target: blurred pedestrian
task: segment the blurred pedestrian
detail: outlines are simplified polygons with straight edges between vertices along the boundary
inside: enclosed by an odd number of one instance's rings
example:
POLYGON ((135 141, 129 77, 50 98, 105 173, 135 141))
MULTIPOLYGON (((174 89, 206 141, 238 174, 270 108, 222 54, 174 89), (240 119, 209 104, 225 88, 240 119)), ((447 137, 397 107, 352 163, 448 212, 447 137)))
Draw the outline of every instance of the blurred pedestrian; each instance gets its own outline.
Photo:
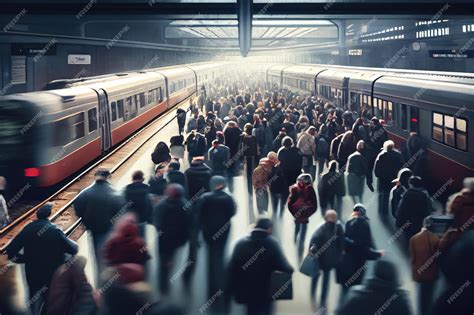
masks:
POLYGON ((146 224, 151 222, 151 214, 152 208, 150 192, 150 186, 144 183, 144 175, 142 171, 135 171, 132 175, 132 184, 127 185, 124 191, 124 195, 125 199, 128 204, 128 210, 136 214, 137 218, 138 218, 140 234, 142 238, 146 239, 146 224))
POLYGON ((409 189, 408 181, 412 174, 411 170, 408 168, 404 168, 399 171, 396 179, 392 181, 395 185, 390 192, 390 198, 391 212, 393 217, 396 218, 396 213, 398 209, 398 205, 401 199, 403 194, 409 189))
POLYGON ((258 156, 258 146, 257 139, 252 133, 253 128, 252 124, 248 123, 244 126, 244 131, 241 136, 241 149, 242 155, 245 160, 245 164, 247 184, 247 189, 250 199, 253 194, 252 181, 252 175, 256 164, 256 160, 258 156))
MULTIPOLYGON (((0 193, 0 230, 4 227, 9 224, 10 220, 7 204, 4 195, 0 193)), ((6 182, 5 178, 0 176, 0 191, 4 191, 5 190, 6 182)))
POLYGON ((229 148, 230 152, 230 158, 229 162, 227 166, 228 167, 229 181, 229 189, 232 193, 233 189, 233 178, 238 175, 240 167, 240 163, 241 153, 239 154, 240 141, 240 137, 242 132, 235 121, 228 121, 224 129, 224 136, 225 140, 224 144, 229 148))
POLYGON ((304 172, 311 174, 312 177, 315 178, 315 172, 313 160, 316 153, 316 144, 315 140, 316 130, 315 126, 311 126, 299 136, 296 147, 300 150, 303 160, 302 167, 304 172))
POLYGON ((223 136, 212 141, 212 145, 208 152, 208 160, 209 160, 213 175, 217 175, 227 177, 228 173, 228 167, 230 159, 230 149, 223 144, 223 136))
POLYGON ((6 251, 10 260, 16 263, 25 263, 26 280, 29 288, 30 308, 33 315, 39 315, 41 305, 44 301, 52 278, 57 269, 66 261, 66 254, 76 255, 78 251, 78 245, 74 242, 68 239, 66 235, 57 227, 48 220, 52 210, 52 203, 47 203, 40 208, 36 213, 37 219, 25 226, 21 232, 15 237, 7 247, 6 251))
POLYGON ((153 205, 154 204, 155 204, 159 202, 159 201, 163 196, 168 183, 164 176, 166 170, 167 164, 168 163, 161 163, 156 166, 155 170, 155 174, 150 178, 148 183, 150 188, 149 189, 151 196, 153 205))
POLYGON ((260 215, 268 211, 268 206, 269 200, 267 187, 269 178, 271 173, 272 163, 268 158, 262 158, 260 161, 258 166, 254 169, 252 178, 253 186, 255 190, 257 209, 260 215))
POLYGON ((346 173, 348 192, 352 199, 354 204, 362 202, 367 173, 368 171, 368 162, 365 156, 362 155, 364 147, 364 141, 360 140, 357 144, 357 151, 351 154, 348 159, 346 167, 346 173))
POLYGON ((402 156, 399 151, 394 149, 394 142, 391 140, 387 140, 383 145, 383 151, 379 153, 376 159, 374 169, 375 175, 378 179, 379 207, 379 214, 385 217, 388 213, 389 199, 390 192, 393 185, 392 181, 397 178, 398 171, 402 168, 403 164, 402 156))
POLYGON ((187 196, 187 187, 186 178, 184 173, 180 171, 180 163, 176 161, 172 161, 172 162, 168 164, 165 176, 166 179, 168 184, 179 184, 185 188, 185 196, 187 196))
POLYGON ((288 186, 288 189, 284 193, 283 198, 287 199, 289 193, 289 186, 297 182, 297 177, 301 174, 302 166, 302 157, 298 148, 295 147, 292 138, 287 136, 283 139, 282 143, 282 147, 278 151, 278 159, 280 162, 280 166, 286 182, 288 186))
POLYGON ((176 113, 177 117, 177 121, 179 130, 179 135, 180 135, 184 132, 184 128, 186 123, 186 112, 184 109, 180 108, 178 108, 176 113))
POLYGON ((235 246, 229 263, 228 272, 228 287, 227 294, 235 299, 237 303, 246 305, 247 315, 268 315, 272 314, 272 298, 270 295, 272 272, 278 271, 292 274, 293 269, 286 259, 280 246, 276 240, 271 237, 273 229, 273 225, 270 219, 265 218, 261 218, 257 220, 254 228, 249 235, 239 240, 235 246))
POLYGON ((345 189, 344 176, 342 172, 338 168, 338 164, 336 160, 329 161, 329 166, 327 171, 322 177, 318 184, 318 189, 320 202, 322 209, 322 216, 327 209, 335 209, 339 217, 342 209, 342 197, 345 196, 345 189))
POLYGON ((305 238, 307 229, 307 225, 309 221, 309 217, 313 215, 317 210, 317 198, 313 186, 313 182, 310 174, 305 173, 298 176, 296 183, 290 187, 290 194, 288 198, 288 208, 294 218, 295 222, 294 240, 298 245, 298 251, 301 257, 303 251, 305 238))
POLYGON ((80 192, 74 203, 74 208, 77 216, 82 218, 82 223, 91 234, 96 262, 96 286, 100 283, 99 277, 103 269, 102 252, 103 245, 108 237, 113 225, 117 219, 127 211, 127 206, 123 198, 112 186, 109 181, 111 177, 110 171, 106 169, 99 169, 95 174, 95 180, 94 184, 80 192))
POLYGON ((267 184, 270 192, 273 214, 273 218, 279 213, 281 218, 283 215, 283 210, 287 201, 288 191, 288 184, 287 184, 281 168, 281 166, 276 153, 272 151, 270 151, 267 156, 268 159, 271 164, 271 170, 269 175, 267 184))
MULTIPOLYGON (((315 256, 319 263, 319 267, 323 273, 320 305, 322 309, 327 307, 327 296, 329 292, 330 276, 331 270, 335 268, 340 260, 341 259, 344 246, 344 229, 342 225, 338 220, 338 216, 336 211, 330 208, 324 215, 325 222, 318 227, 312 236, 309 245, 310 253, 315 256)), ((316 306, 316 289, 320 274, 319 276, 319 272, 317 276, 312 278, 311 285, 311 299, 316 306)))

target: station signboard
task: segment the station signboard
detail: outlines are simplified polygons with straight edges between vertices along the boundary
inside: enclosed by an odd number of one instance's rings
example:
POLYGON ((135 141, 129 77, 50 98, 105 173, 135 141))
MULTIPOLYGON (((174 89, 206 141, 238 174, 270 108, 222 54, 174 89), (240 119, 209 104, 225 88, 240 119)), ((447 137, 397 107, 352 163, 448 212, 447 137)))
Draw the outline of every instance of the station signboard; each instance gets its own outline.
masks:
POLYGON ((68 64, 79 65, 90 65, 91 63, 91 55, 81 54, 72 54, 68 55, 68 64))

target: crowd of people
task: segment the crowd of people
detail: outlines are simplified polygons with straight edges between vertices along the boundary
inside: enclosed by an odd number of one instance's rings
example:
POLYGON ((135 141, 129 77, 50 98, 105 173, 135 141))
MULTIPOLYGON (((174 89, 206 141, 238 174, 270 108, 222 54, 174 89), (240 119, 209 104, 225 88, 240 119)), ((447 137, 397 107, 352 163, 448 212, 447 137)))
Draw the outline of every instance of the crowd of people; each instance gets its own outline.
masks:
POLYGON ((248 315, 272 315, 275 300, 288 298, 284 291, 291 287, 291 280, 273 291, 278 279, 290 279, 293 272, 299 268, 289 263, 278 240, 272 236, 274 225, 287 210, 294 220, 293 240, 298 250, 298 261, 309 255, 317 262, 311 281, 309 296, 314 310, 327 313, 329 308, 337 314, 415 314, 425 315, 472 314, 474 233, 474 179, 466 178, 464 189, 450 200, 446 210, 455 217, 449 228, 443 235, 435 231, 432 200, 427 190, 429 161, 420 136, 412 132, 405 146, 398 150, 389 138, 383 122, 366 111, 356 113, 342 110, 317 98, 277 89, 265 89, 252 79, 218 79, 190 103, 189 114, 179 108, 177 113, 179 134, 158 144, 152 154, 154 173, 146 183, 144 171, 134 171, 130 183, 121 192, 113 188, 109 169, 97 169, 94 183, 78 195, 74 202, 75 212, 91 235, 96 278, 93 286, 85 274, 86 259, 78 254, 78 246, 48 220, 52 210, 49 203, 37 212, 37 220, 26 226, 6 249, 12 263, 24 263, 29 290, 28 311, 23 310, 14 302, 16 287, 7 260, 1 260, 0 314, 112 314, 196 314, 201 313, 228 314, 231 301, 245 305, 248 315), (413 307, 398 281, 397 268, 374 243, 364 197, 365 186, 378 195, 378 215, 386 223, 391 214, 402 236, 396 240, 409 251, 413 280, 417 285, 417 305, 413 307), (167 299, 175 282, 171 272, 176 268, 177 251, 186 247, 189 258, 182 278, 186 287, 195 276, 195 268, 201 243, 207 252, 207 303, 194 312, 168 304, 167 299), (232 249, 230 257, 225 256, 234 215, 239 211, 253 211, 254 200, 258 216, 249 235, 243 236, 232 249), (147 225, 154 225, 157 234, 158 298, 146 280, 151 256, 148 246, 147 225), (234 178, 244 175, 249 208, 236 207, 234 178), (329 306, 327 302, 333 270, 342 294, 337 305, 329 306), (324 221, 312 234, 308 244, 306 237, 309 221, 319 210, 324 221), (315 297, 320 275, 322 283, 320 298, 315 297), (374 261, 372 273, 367 272, 367 261, 374 261), (343 201, 343 196, 350 196, 352 206, 343 201), (351 212, 347 221, 344 212, 351 212))

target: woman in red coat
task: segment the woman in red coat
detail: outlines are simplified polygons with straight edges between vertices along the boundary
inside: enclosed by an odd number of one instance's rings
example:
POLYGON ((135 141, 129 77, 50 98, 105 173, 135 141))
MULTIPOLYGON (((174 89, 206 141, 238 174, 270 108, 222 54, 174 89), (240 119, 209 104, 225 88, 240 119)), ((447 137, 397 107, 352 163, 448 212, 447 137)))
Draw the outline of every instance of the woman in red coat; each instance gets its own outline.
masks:
POLYGON ((299 234, 298 249, 300 256, 303 251, 305 238, 307 229, 307 224, 309 221, 309 217, 315 213, 317 209, 317 199, 313 184, 312 178, 310 174, 305 173, 298 176, 296 184, 292 185, 290 188, 290 194, 288 198, 288 208, 295 219, 295 228, 294 241, 297 242, 299 234))
POLYGON ((115 224, 114 230, 105 244, 103 252, 104 258, 108 265, 117 265, 129 263, 144 265, 150 257, 145 242, 140 236, 135 214, 131 213, 127 213, 120 217, 115 224))

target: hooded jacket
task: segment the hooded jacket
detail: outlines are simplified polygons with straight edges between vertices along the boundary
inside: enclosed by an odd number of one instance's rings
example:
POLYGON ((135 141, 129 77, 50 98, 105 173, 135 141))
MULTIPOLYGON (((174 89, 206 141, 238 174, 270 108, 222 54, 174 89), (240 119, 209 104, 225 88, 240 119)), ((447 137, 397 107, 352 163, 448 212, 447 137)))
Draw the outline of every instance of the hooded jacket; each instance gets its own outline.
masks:
POLYGON ((288 198, 288 208, 294 218, 296 223, 309 223, 309 217, 314 214, 317 210, 317 198, 312 184, 304 185, 298 183, 290 186, 290 194, 288 198))

